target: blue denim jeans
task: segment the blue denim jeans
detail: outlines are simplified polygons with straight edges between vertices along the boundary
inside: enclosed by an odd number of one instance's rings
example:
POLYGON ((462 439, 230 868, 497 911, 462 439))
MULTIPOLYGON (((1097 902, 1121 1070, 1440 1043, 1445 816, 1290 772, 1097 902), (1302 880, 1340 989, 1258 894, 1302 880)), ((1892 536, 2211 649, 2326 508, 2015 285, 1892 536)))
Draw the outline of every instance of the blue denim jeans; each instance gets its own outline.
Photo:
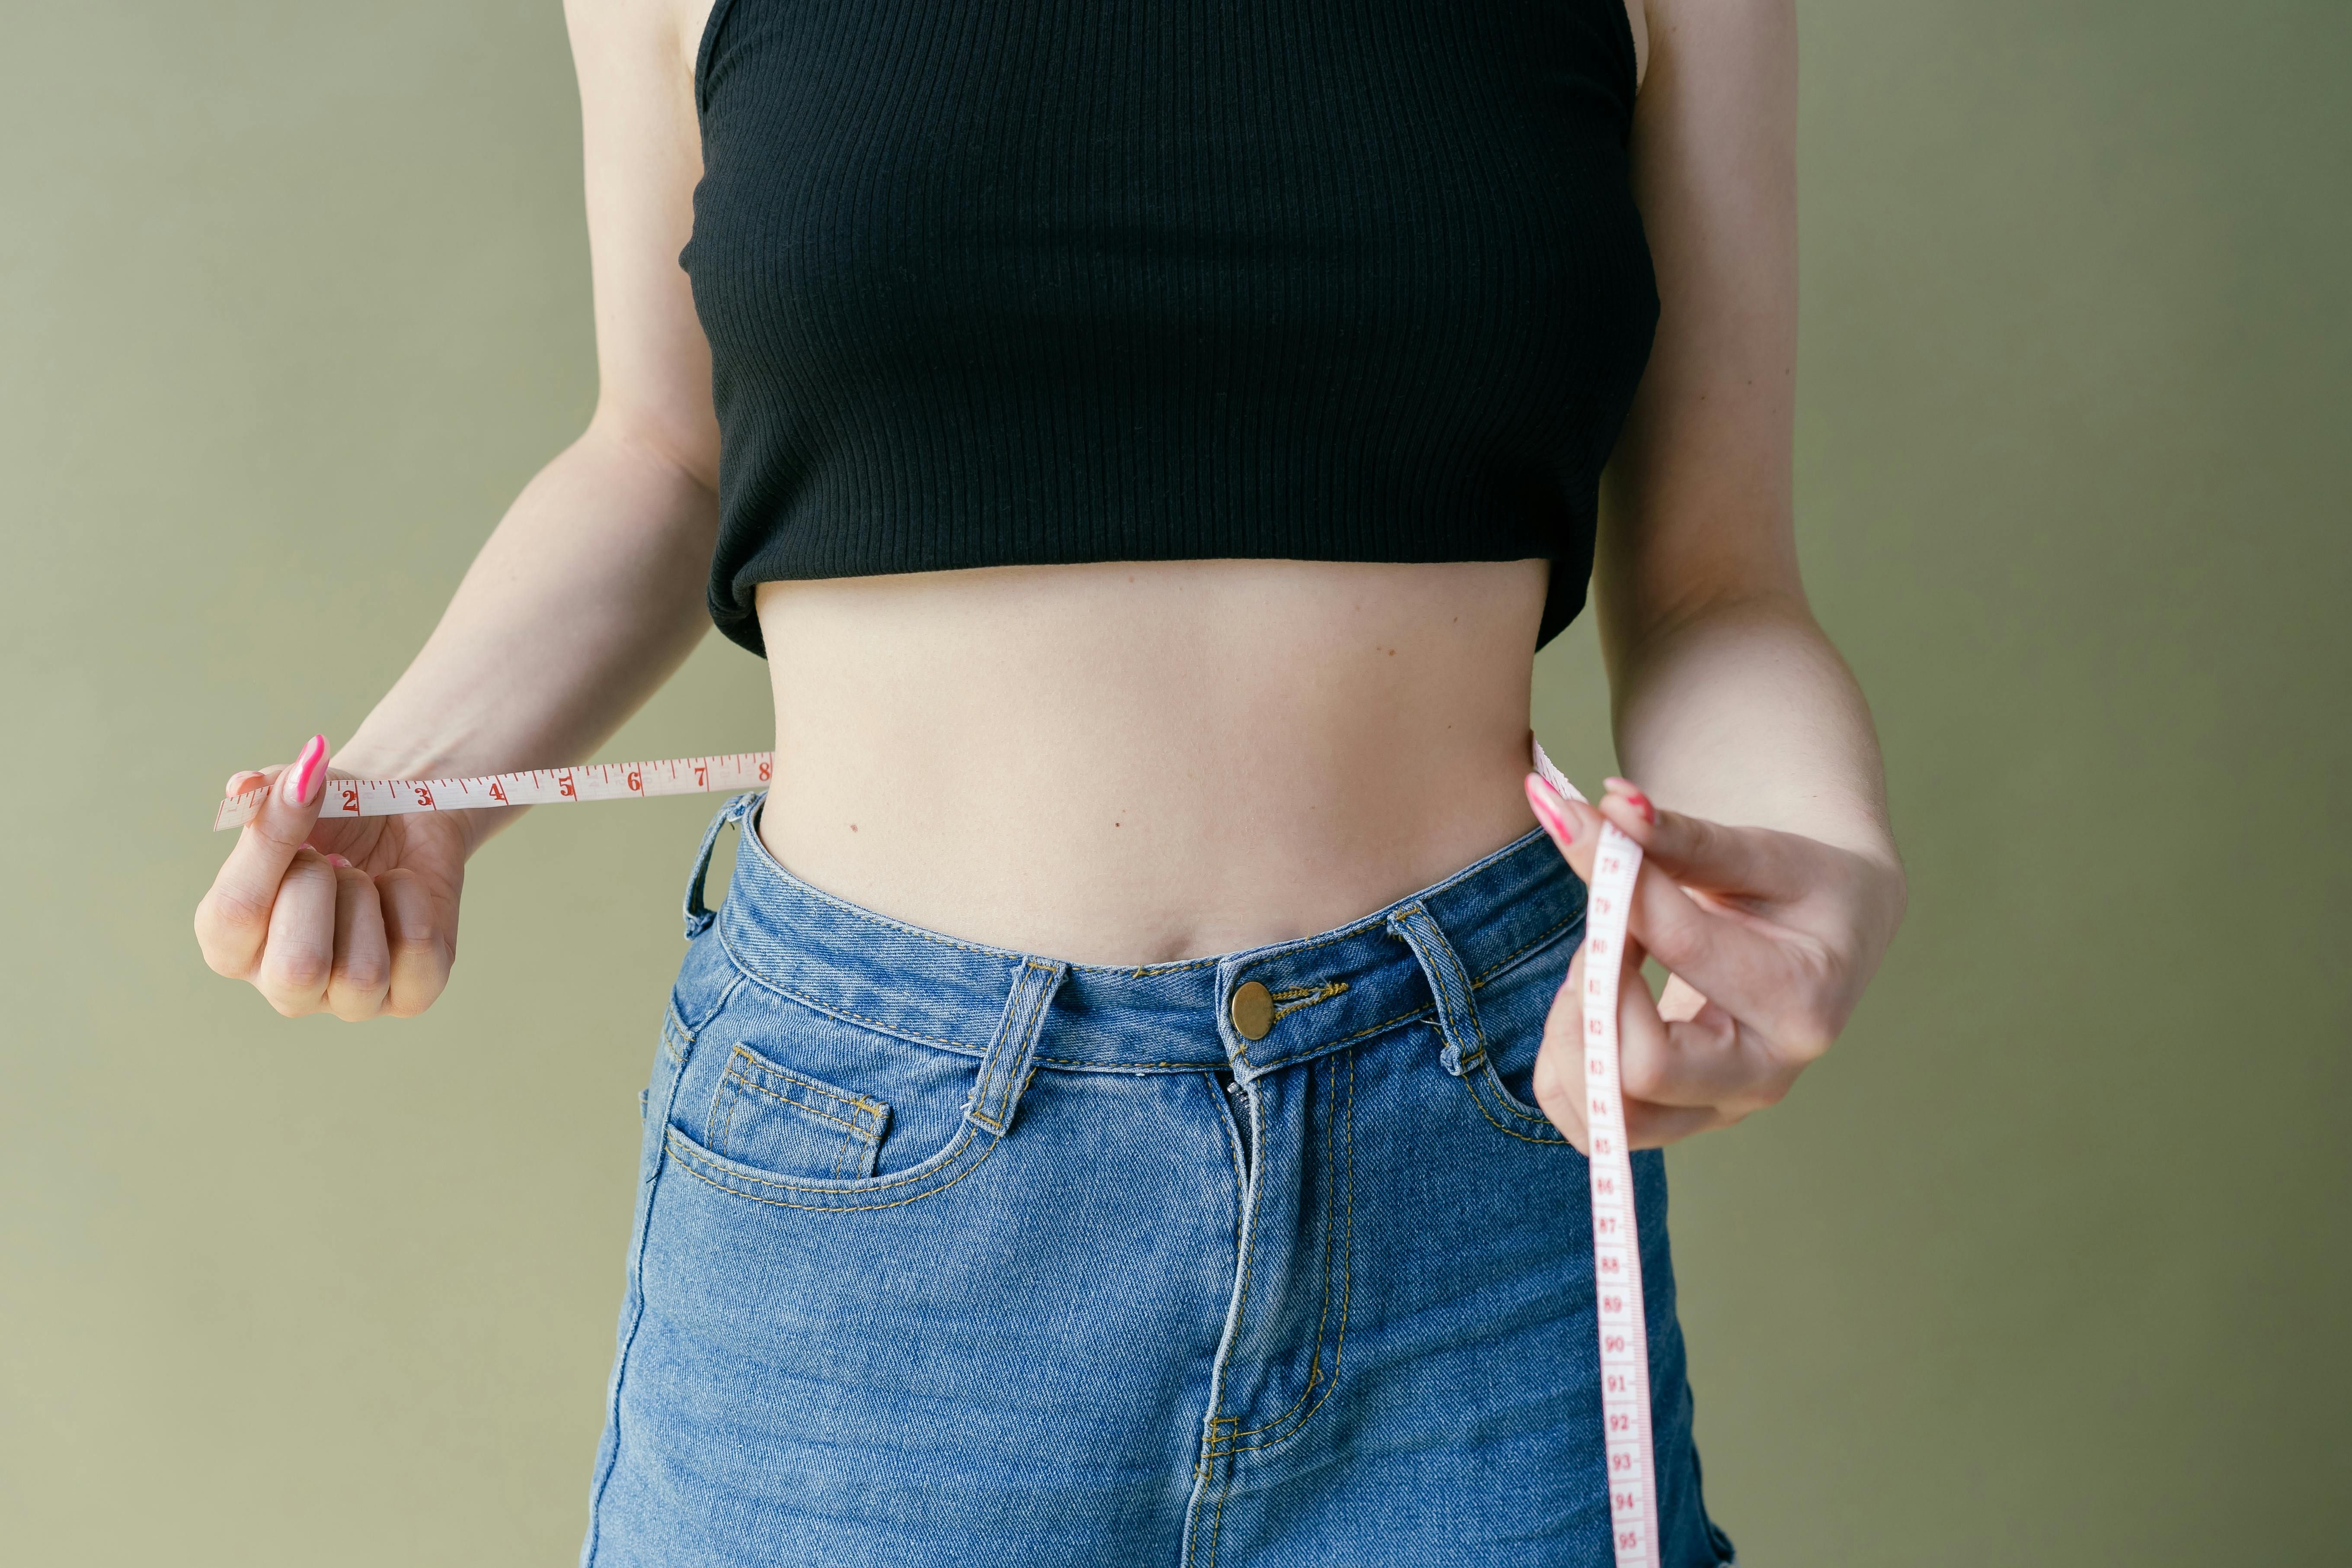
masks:
MULTIPOLYGON (((722 909, 704 908, 702 879, 719 828, 757 809, 747 795, 714 819, 688 888, 688 948, 655 1051, 627 1281, 583 1564, 1123 1565, 1211 1568, 1610 1563, 1585 1163, 1529 1101, 1540 1027, 1582 927, 1583 889, 1538 832, 1379 912, 1320 935, 1207 959, 1126 968, 1083 965, 953 940, 844 902, 793 879, 746 826, 722 909)), ((1669 1256, 1662 1156, 1635 1156, 1665 1565, 1714 1568, 1732 1552, 1704 1510, 1669 1256)))

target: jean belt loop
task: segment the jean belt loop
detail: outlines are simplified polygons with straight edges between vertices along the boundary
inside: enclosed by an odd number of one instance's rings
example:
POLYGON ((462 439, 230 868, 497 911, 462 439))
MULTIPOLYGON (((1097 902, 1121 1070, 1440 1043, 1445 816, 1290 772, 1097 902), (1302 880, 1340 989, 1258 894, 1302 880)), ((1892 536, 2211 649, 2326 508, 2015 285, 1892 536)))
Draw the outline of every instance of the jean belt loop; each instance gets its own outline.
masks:
POLYGON ((1458 1078, 1477 1068, 1485 1061, 1486 1045, 1475 1005, 1471 983, 1453 946, 1423 906, 1417 903, 1391 914, 1387 923, 1391 932, 1407 943, 1416 957, 1434 996, 1439 1027, 1444 1043, 1439 1060, 1448 1072, 1458 1078))
POLYGON ((1005 1006, 982 1062, 966 1111, 969 1121, 999 1137, 1010 1130, 1017 1104, 1033 1073, 1035 1050, 1052 999, 1068 973, 1067 964, 1055 961, 1026 957, 1020 961, 1005 1006))
POLYGON ((705 880, 719 830, 728 824, 743 822, 760 797, 761 792, 749 792, 730 798, 712 818, 702 838, 687 886, 683 905, 685 938, 690 942, 707 931, 716 917, 704 902, 705 880))

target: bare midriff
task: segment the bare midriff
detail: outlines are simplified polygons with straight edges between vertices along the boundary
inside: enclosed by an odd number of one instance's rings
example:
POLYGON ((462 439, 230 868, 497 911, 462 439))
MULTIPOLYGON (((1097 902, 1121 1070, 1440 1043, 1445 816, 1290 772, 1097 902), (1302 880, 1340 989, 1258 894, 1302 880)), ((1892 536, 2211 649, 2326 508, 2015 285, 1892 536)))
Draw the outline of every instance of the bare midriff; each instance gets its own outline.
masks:
POLYGON ((1549 570, 1543 561, 1409 565, 1231 560, 1010 568, 762 584, 756 599, 775 696, 776 767, 759 831, 782 865, 817 888, 898 920, 967 940, 1084 963, 1139 964, 1198 957, 1313 934, 1383 907, 1499 847, 1535 826, 1519 787, 1527 769, 1530 661, 1549 570))

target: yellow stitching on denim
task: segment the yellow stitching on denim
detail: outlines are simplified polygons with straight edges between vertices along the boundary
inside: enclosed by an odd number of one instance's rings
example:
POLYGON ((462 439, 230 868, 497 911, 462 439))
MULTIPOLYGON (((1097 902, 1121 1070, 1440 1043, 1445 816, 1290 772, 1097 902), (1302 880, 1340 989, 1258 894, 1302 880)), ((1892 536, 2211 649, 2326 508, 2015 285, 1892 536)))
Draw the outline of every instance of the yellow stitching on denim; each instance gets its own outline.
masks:
POLYGON ((1513 1103, 1507 1086, 1501 1084, 1499 1073, 1495 1071, 1490 1061, 1488 1067, 1490 1079, 1489 1088, 1495 1091, 1496 1099, 1496 1108, 1519 1120, 1545 1126, 1550 1125, 1549 1117, 1537 1110, 1532 1112, 1521 1109, 1513 1103))
POLYGON ((731 1131, 731 1121, 734 1110, 741 1101, 741 1095, 727 1091, 724 1079, 714 1093, 714 1100, 709 1115, 706 1120, 706 1140, 714 1151, 725 1153, 729 1148, 728 1135, 731 1131), (714 1126, 710 1119, 718 1117, 719 1112, 719 1100, 723 1096, 726 1106, 725 1119, 714 1126))
POLYGON ((730 1054, 729 1070, 732 1071, 734 1063, 739 1058, 748 1062, 752 1070, 761 1073, 770 1073, 824 1095, 828 1098, 868 1111, 878 1110, 879 1107, 864 1095, 850 1095, 761 1057, 748 1043, 738 1041, 730 1054))
POLYGON ((1436 922, 1422 911, 1434 938, 1430 965, 1442 973, 1432 987, 1440 1004, 1440 1021, 1442 1029, 1448 1014, 1454 1012, 1454 989, 1457 983, 1463 987, 1458 998, 1459 1007, 1467 1013, 1472 1033, 1478 1043, 1473 1059, 1461 1062, 1464 1075, 1486 1060, 1487 1046, 1475 1004, 1468 993, 1471 987, 1457 952, 1436 922))
POLYGON ((1236 1259, 1240 1258, 1243 1237, 1243 1205, 1239 1194, 1241 1189, 1246 1186, 1248 1173, 1244 1166, 1240 1130, 1231 1111, 1231 1097, 1217 1081, 1213 1073, 1202 1073, 1202 1079, 1208 1091, 1218 1103, 1223 1118, 1222 1125, 1228 1134, 1228 1152, 1232 1159, 1236 1174, 1237 1187, 1234 1241, 1236 1259))
POLYGON ((1343 1266, 1341 1315, 1331 1377, 1324 1385, 1324 1394, 1300 1416, 1288 1433, 1263 1443, 1237 1447, 1229 1452, 1255 1451, 1287 1440, 1305 1426, 1327 1400, 1335 1386, 1344 1357, 1344 1345, 1352 1281, 1352 1197, 1353 1183, 1352 1121, 1354 1069, 1353 1054, 1349 1052, 1348 1170, 1346 1235, 1348 1238, 1348 1263, 1343 1266))
POLYGON ((730 1068, 724 1076, 725 1079, 747 1089, 776 1099, 808 1115, 848 1129, 858 1135, 872 1139, 878 1135, 864 1126, 817 1109, 790 1096, 747 1079, 730 1068))
POLYGON ((1207 1568, 1214 1568, 1221 1535, 1222 1514, 1233 1483, 1234 1468, 1229 1461, 1223 1484, 1220 1490, 1218 1502, 1211 1534, 1211 1547, 1207 1568))
POLYGON ((725 942, 722 928, 721 940, 731 963, 738 968, 739 977, 803 1004, 826 1016, 853 1020, 887 1033, 954 1049, 962 1055, 984 1055, 984 1049, 961 1041, 931 1035, 908 1026, 892 1023, 826 1003, 771 976, 754 971, 725 942))
MULTIPOLYGON (((1224 1376, 1245 1326, 1245 1310, 1257 1238, 1256 1215, 1264 1184, 1265 1159, 1257 1095, 1252 1090, 1248 1094, 1252 1122, 1250 1148, 1255 1155, 1249 1179, 1250 1198, 1245 1226, 1250 1241, 1244 1256, 1244 1272, 1233 1318, 1233 1330, 1212 1384, 1222 1398, 1226 1391, 1224 1376)), ((1232 1483, 1232 1470, 1229 1465, 1224 1485, 1221 1490, 1211 1541, 1210 1568, 1213 1568, 1217 1530, 1220 1526, 1224 1500, 1232 1483)), ((1213 1433, 1216 1415, 1213 1407, 1209 1458, 1213 1459, 1217 1452, 1213 1433)))
MULTIPOLYGON (((1232 1436, 1262 1436, 1282 1426, 1313 1392, 1320 1377, 1319 1347, 1323 1331, 1323 1320, 1318 1320, 1316 1358, 1311 1367, 1307 1387, 1289 1409, 1260 1428, 1236 1433, 1232 1436)), ((1338 1184, 1328 1174, 1329 1139, 1327 1126, 1327 1237, 1324 1316, 1328 1319, 1330 1242, 1329 1209, 1338 1205, 1338 1184)), ((1354 1067, 1351 1051, 1347 1058, 1349 1080, 1349 1235, 1351 1240, 1352 1224, 1352 1088, 1354 1067)), ((1343 1279, 1343 1301, 1339 1344, 1335 1348, 1334 1378, 1343 1355, 1348 1280, 1343 1279)), ((1331 1071, 1332 1116, 1336 1118, 1338 1070, 1335 1064, 1331 1071)), ((1282 1438, 1269 1438, 1267 1443, 1240 1446, 1227 1452, 1249 1451, 1269 1446, 1282 1438)), ((1299 1415, 1293 1427, 1302 1426, 1314 1412, 1312 1406, 1299 1415)), ((1319 1406, 1322 1398, 1318 1398, 1315 1405, 1319 1406)))
MULTIPOLYGON (((953 1164, 975 1136, 968 1127, 950 1148, 924 1162, 920 1170, 866 1190, 878 1191, 927 1180, 953 1164)), ((719 1173, 729 1178, 793 1191, 822 1192, 831 1190, 818 1185, 759 1176, 740 1171, 723 1171, 719 1173)), ((679 1144, 676 1129, 672 1129, 667 1147, 685 1163, 697 1163, 698 1156, 691 1147, 679 1144)))
POLYGON ((1424 1006, 1345 1037, 1311 1043, 1290 1055, 1269 1061, 1250 1064, 1262 1075, 1348 1047, 1368 1037, 1399 1026, 1414 1022, 1433 1013, 1433 1006, 1424 1006))
POLYGON ((1498 971, 1524 954, 1542 945, 1565 929, 1577 923, 1584 918, 1584 912, 1580 908, 1577 914, 1565 918, 1519 948, 1497 960, 1471 979, 1473 988, 1480 986, 1498 971))
MULTIPOLYGON (((755 833, 748 835, 777 872, 809 896, 866 922, 885 925, 942 946, 999 957, 1019 958, 1031 967, 1045 967, 1035 960, 1010 950, 962 942, 926 929, 897 921, 864 907, 842 901, 791 876, 755 833)), ((761 972, 746 962, 727 939, 727 921, 717 921, 722 947, 738 971, 738 981, 747 978, 826 1011, 918 1038, 951 1046, 967 1053, 975 1049, 967 1044, 891 1025, 844 1009, 833 1008, 761 972)), ((1067 964, 1070 974, 1119 974, 1138 977, 1181 973, 1218 963, 1220 955, 1194 960, 1134 967, 1091 964, 1067 964)), ((1490 863, 1498 865, 1536 846, 1543 838, 1540 829, 1424 890, 1429 896, 1443 892, 1490 863)), ((1381 916, 1371 916, 1324 936, 1270 954, 1262 962, 1273 962, 1377 930, 1381 916)), ((1580 910, 1483 971, 1472 980, 1474 987, 1501 967, 1583 916, 1580 910)), ((1425 904, 1418 900, 1409 909, 1425 910, 1425 904)))
MULTIPOLYGON (((1433 1012, 1433 1005, 1422 1006, 1333 1040, 1320 1041, 1292 1055, 1253 1064, 1261 1071, 1270 1071, 1346 1046, 1400 1025, 1409 1023, 1433 1012)), ((1580 914, 1561 921, 1515 952, 1496 962, 1469 983, 1474 990, 1480 987, 1503 967, 1538 947, 1583 917, 1580 914)), ((1073 1062, 1056 1064, 1086 1067, 1097 1065, 1073 1062)), ((1147 1066, 1192 1064, 1138 1064, 1147 1066)))
MULTIPOLYGON (((1020 1070, 1024 1055, 1034 1051, 1050 998, 1049 990, 1045 984, 1031 984, 1028 997, 1020 1017, 1018 1030, 1006 1043, 1005 1072, 1000 1106, 994 1114, 999 1123, 1009 1123, 1011 1110, 1034 1072, 1033 1067, 1025 1076, 1020 1070)), ((1031 960, 1028 969, 1051 974, 1054 965, 1031 960)))
POLYGON ((953 1177, 920 1193, 880 1204, 810 1205, 792 1203, 741 1192, 705 1174, 686 1156, 680 1155, 680 1165, 688 1173, 717 1189, 741 1199, 770 1205, 813 1212, 858 1212, 904 1205, 937 1194, 967 1177, 989 1158, 997 1145, 992 1142, 953 1177))
POLYGON ((1003 1047, 1001 1043, 992 1043, 988 1054, 983 1059, 966 1110, 970 1119, 1001 1134, 1002 1128, 990 1118, 985 1108, 989 1087, 993 1077, 1001 1068, 1003 1047))
POLYGON ((1004 1012, 984 1056, 968 1108, 969 1116, 992 1131, 1003 1131, 1000 1123, 992 1118, 988 1108, 995 1078, 1004 1069, 1008 1041, 1018 1037, 1027 1003, 1021 988, 1021 979, 1016 977, 1013 991, 1007 996, 1004 1012))
MULTIPOLYGON (((738 971, 737 980, 728 986, 730 993, 743 979, 800 1002, 825 1015, 864 1024, 886 1033, 945 1047, 968 1055, 985 1056, 985 1049, 961 1040, 932 1035, 906 1025, 894 1023, 832 1005, 752 968, 727 942, 723 922, 719 931, 722 946, 738 971)), ((1139 1063, 1097 1062, 1070 1058, 1036 1058, 1038 1061, 1062 1067, 1114 1071, 1139 1068, 1196 1068, 1213 1067, 1216 1064, 1187 1061, 1139 1063)), ((1584 916, 1580 913, 1567 918, 1472 977, 1470 984, 1475 990, 1517 958, 1541 945, 1584 916)), ((1430 1010, 1424 1006, 1314 1047, 1317 1055, 1413 1019, 1430 1010)), ((1206 966, 1219 960, 1206 959, 1178 964, 1153 967, 1152 973, 1169 973, 1206 966)), ((1307 944, 1311 948, 1366 933, 1365 930, 1349 929, 1307 944)), ((1097 965, 1070 965, 1071 973, 1129 973, 1126 970, 1097 965)), ((1294 1057, 1257 1065, 1265 1070, 1302 1058, 1294 1057)), ((909 927, 905 929, 930 939, 944 941, 929 932, 909 927)), ((860 915, 867 912, 852 906, 843 906, 860 915)), ((975 951, 994 953, 999 950, 971 948, 975 951)), ((692 1044, 693 1034, 688 1034, 688 1044, 692 1044)))
MULTIPOLYGON (((1260 1070, 1266 1071, 1346 1046, 1402 1024, 1408 1023, 1433 1012, 1433 1004, 1417 1008, 1331 1041, 1324 1042, 1297 1055, 1258 1064, 1260 1070)), ((1506 964, 1538 946, 1560 931, 1581 918, 1580 914, 1559 922, 1544 933, 1487 968, 1471 981, 1472 989, 1476 989, 1506 964)))
POLYGON ((1349 989, 1346 982, 1327 981, 1315 985, 1286 988, 1269 993, 1271 998, 1280 1004, 1272 1012, 1271 1022, 1278 1022, 1291 1013, 1317 1005, 1344 993, 1349 989))
POLYGON ((1570 1141, 1563 1134, 1548 1137, 1537 1136, 1518 1131, 1499 1122, 1487 1109, 1484 1100, 1466 1075, 1462 1080, 1483 1116, 1497 1130, 1511 1137, 1532 1142, 1566 1144, 1570 1141))
POLYGON ((1327 1110, 1325 1115, 1325 1138, 1327 1168, 1325 1198, 1326 1208, 1323 1295, 1310 1361, 1310 1372, 1301 1394, 1288 1408, 1259 1428, 1229 1433, 1221 1441, 1228 1442, 1242 1436, 1255 1436, 1280 1426, 1308 1400, 1319 1377, 1320 1346, 1328 1315, 1333 1237, 1330 1221, 1337 1199, 1337 1184, 1333 1178, 1333 1123, 1338 1109, 1338 1072, 1336 1063, 1327 1071, 1327 1110))
POLYGON ((1375 915, 1318 937, 1266 953, 1253 961, 1254 966, 1276 964, 1297 954, 1370 933, 1381 929, 1385 922, 1375 915))
POLYGON ((878 1161, 879 1138, 863 1139, 845 1134, 842 1145, 841 1155, 843 1163, 837 1179, 863 1179, 870 1175, 878 1161))
POLYGON ((1135 967, 1079 964, 1070 965, 1072 973, 1115 973, 1129 978, 1149 978, 1162 974, 1171 974, 1213 965, 1221 962, 1221 954, 1188 961, 1178 961, 1157 964, 1139 965, 1135 967))
POLYGON ((1319 1349, 1328 1314, 1332 1240, 1329 1212, 1336 1200, 1336 1183, 1331 1180, 1333 1151, 1332 1121, 1337 1110, 1337 1069, 1335 1065, 1327 1074, 1327 1102, 1325 1134, 1327 1168, 1326 1189, 1326 1244, 1324 1255, 1324 1289, 1307 1382, 1299 1397, 1288 1408, 1260 1428, 1226 1433, 1221 1442, 1243 1436, 1255 1436, 1280 1426, 1307 1400, 1319 1373, 1319 1349))
MULTIPOLYGON (((1188 1502, 1188 1523, 1187 1530, 1188 1546, 1185 1568, 1191 1568, 1197 1558, 1200 1532, 1191 1527, 1197 1521, 1197 1491, 1194 1500, 1188 1502)), ((1205 1468, 1198 1463, 1194 1468, 1195 1476, 1204 1484, 1213 1478, 1216 1463, 1215 1458, 1211 1457, 1205 1468)), ((1221 1522, 1222 1494, 1218 1517, 1221 1522)))
MULTIPOLYGON (((1009 1121, 1009 1111, 1017 1095, 1012 1082, 1018 1075, 1014 1059, 1025 1047, 1013 1043, 1018 1041, 1034 1046, 1035 1027, 1041 1015, 1044 987, 1032 985, 1024 997, 1016 993, 1015 1009, 992 1048, 968 1114, 974 1121, 1001 1136, 1009 1121), (992 1110, 988 1104, 995 1090, 993 1080, 1001 1075, 1004 1081, 1003 1108, 992 1110)), ((1033 970, 1050 967, 1032 963, 1033 970)))
POLYGON ((1501 1093, 1497 1093, 1496 1108, 1517 1121, 1543 1126, 1550 1125, 1549 1117, 1537 1112, 1528 1112, 1513 1104, 1501 1093))
MULTIPOLYGON (((1480 1047, 1476 1061, 1464 1063, 1463 1080, 1482 1113, 1497 1129, 1524 1141, 1541 1142, 1565 1142, 1570 1141, 1553 1130, 1553 1136, 1532 1136, 1516 1131, 1497 1121, 1487 1107, 1485 1097, 1472 1081, 1474 1068, 1483 1067, 1495 1079, 1490 1086, 1496 1090, 1496 1108, 1523 1121, 1549 1127, 1549 1118, 1522 1111, 1511 1104, 1493 1068, 1490 1052, 1474 1005, 1471 1009, 1473 1028, 1478 1034, 1480 1047)), ((1459 973, 1458 956, 1447 943, 1446 953, 1455 959, 1454 969, 1459 973)), ((1564 921, 1551 929, 1555 932, 1572 921, 1564 921)))
POLYGON ((724 1010, 747 978, 740 965, 730 963, 730 967, 733 973, 721 988, 709 1009, 702 1015, 701 1024, 691 1027, 686 1026, 683 1015, 676 1010, 675 989, 670 1008, 666 1014, 666 1018, 676 1017, 685 1045, 690 1048, 724 1010))
MULTIPOLYGON (((683 1068, 687 1053, 698 1038, 699 1029, 688 1026, 677 1006, 675 987, 670 1000, 665 1008, 661 1039, 674 1065, 683 1068)), ((714 1006, 705 1016, 703 1027, 707 1027, 727 1005, 745 978, 740 966, 730 963, 736 972, 721 989, 714 1006)))
MULTIPOLYGON (((1033 984, 1017 1017, 1015 1028, 1001 1047, 1004 1057, 1003 1080, 998 1103, 992 1115, 999 1125, 1009 1121, 1010 1111, 1026 1083, 1020 1058, 1034 1046, 1037 1030, 1041 1024, 1045 999, 1045 986, 1033 984)), ((1033 962, 1027 966, 1032 970, 1049 970, 1051 966, 1033 962)))
MULTIPOLYGON (((977 1135, 968 1125, 956 1142, 944 1152, 927 1160, 914 1173, 866 1190, 879 1191, 928 1179, 950 1163, 977 1135)), ((730 1171, 722 1173, 730 1178, 792 1191, 822 1192, 831 1190, 815 1184, 782 1180, 730 1171)), ((668 1146, 680 1159, 691 1163, 698 1157, 691 1148, 678 1144, 677 1131, 672 1128, 668 1146)))
POLYGON ((723 1076, 724 1080, 734 1082, 745 1088, 769 1096, 795 1108, 803 1113, 849 1129, 853 1133, 871 1140, 878 1138, 878 1133, 856 1123, 831 1114, 747 1078, 736 1071, 731 1064, 723 1076))
POLYGON ((1346 1046, 1351 1042, 1402 1024, 1410 1022, 1434 1012, 1434 1004, 1417 1008, 1343 1037, 1325 1049, 1346 1046))

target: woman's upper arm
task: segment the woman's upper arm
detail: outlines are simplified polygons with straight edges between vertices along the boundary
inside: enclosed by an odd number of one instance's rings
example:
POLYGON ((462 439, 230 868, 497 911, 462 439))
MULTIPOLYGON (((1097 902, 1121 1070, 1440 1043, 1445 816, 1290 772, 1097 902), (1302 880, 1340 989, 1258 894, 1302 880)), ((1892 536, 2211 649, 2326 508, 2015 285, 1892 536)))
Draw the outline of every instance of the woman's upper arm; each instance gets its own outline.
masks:
POLYGON ((1721 604, 1801 597, 1793 538, 1791 488, 1797 311, 1794 0, 1646 0, 1650 56, 1636 104, 1631 150, 1633 179, 1656 272, 1661 314, 1650 360, 1608 474, 1595 584, 1603 636, 1614 645, 1721 604))
POLYGON ((693 189, 702 171, 693 80, 694 58, 711 0, 566 0, 565 8, 582 102, 585 188, 599 374, 595 424, 607 434, 648 447, 709 489, 717 485, 719 435, 711 397, 709 352, 678 257, 691 233, 693 189))

